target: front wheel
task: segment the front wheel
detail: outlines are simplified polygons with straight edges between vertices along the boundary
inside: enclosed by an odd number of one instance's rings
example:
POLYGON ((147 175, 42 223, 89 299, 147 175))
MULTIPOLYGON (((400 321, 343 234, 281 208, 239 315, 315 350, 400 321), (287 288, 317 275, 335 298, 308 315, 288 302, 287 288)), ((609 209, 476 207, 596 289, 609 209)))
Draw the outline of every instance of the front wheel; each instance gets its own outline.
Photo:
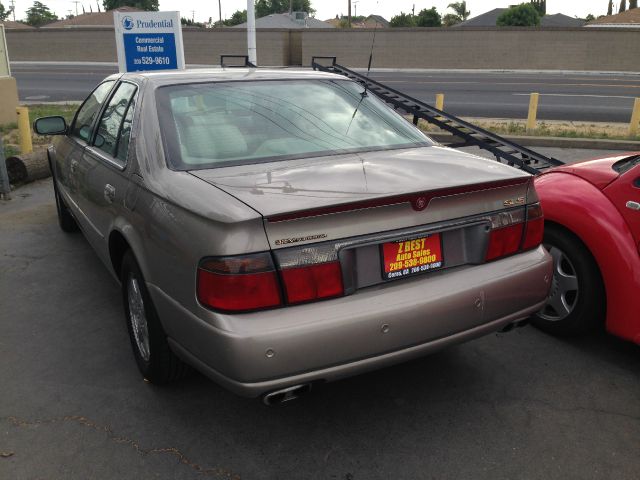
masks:
POLYGON ((188 367, 171 351, 164 331, 158 317, 139 267, 130 249, 124 256, 121 271, 122 292, 127 326, 135 359, 140 371, 145 379, 155 384, 163 384, 182 378, 188 371, 188 367))
POLYGON ((579 238, 569 231, 559 226, 551 225, 545 227, 543 243, 553 258, 553 278, 549 299, 544 308, 533 316, 531 320, 536 327, 554 335, 565 336, 584 334, 603 324, 606 311, 606 299, 604 286, 598 265, 589 250, 579 238))

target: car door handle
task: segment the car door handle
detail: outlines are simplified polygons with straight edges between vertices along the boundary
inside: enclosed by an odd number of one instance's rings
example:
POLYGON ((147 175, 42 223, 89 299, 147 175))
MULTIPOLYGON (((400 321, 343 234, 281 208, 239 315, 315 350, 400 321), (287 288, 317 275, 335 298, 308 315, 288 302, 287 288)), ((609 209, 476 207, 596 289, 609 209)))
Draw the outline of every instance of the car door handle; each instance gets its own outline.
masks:
POLYGON ((77 171, 78 166, 78 162, 75 160, 71 160, 70 163, 70 169, 71 173, 76 173, 77 171))
POLYGON ((115 187, 109 184, 106 184, 104 188, 104 196, 105 200, 109 203, 113 203, 115 196, 115 187))
POLYGON ((633 201, 627 201, 626 206, 628 208, 636 211, 640 210, 640 203, 633 201))

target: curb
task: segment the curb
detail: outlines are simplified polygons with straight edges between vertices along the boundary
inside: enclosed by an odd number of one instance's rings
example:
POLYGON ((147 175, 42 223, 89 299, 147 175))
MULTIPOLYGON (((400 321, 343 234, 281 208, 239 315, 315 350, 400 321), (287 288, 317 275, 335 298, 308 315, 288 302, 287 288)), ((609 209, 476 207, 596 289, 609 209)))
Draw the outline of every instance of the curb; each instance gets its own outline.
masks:
MULTIPOLYGON (((577 149, 610 150, 633 151, 640 151, 640 141, 593 139, 554 137, 513 136, 501 136, 506 139, 523 146, 577 149)), ((424 132, 430 137, 438 142, 446 145, 458 141, 458 138, 449 133, 434 133, 424 132)))

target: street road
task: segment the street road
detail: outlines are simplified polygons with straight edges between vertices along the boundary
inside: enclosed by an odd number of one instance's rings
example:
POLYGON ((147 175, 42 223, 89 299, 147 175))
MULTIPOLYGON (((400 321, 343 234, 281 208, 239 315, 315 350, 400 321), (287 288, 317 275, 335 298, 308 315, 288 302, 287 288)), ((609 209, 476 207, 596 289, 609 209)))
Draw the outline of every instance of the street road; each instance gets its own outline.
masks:
MULTIPOLYGON (((437 93, 445 93, 445 109, 455 115, 469 117, 526 119, 530 92, 541 93, 538 119, 543 120, 558 120, 616 122, 629 122, 635 96, 640 98, 640 75, 567 74, 507 73, 469 72, 372 72, 371 77, 424 101, 433 102, 437 93)), ((82 100, 101 79, 117 70, 115 66, 107 64, 79 65, 16 62, 12 64, 12 73, 17 78, 20 100, 29 102, 82 100)))
MULTIPOLYGON (((0 202, 0 426, 0 479, 54 478, 293 479, 378 480, 399 479, 598 479, 637 480, 640 467, 640 353, 637 346, 600 334, 581 339, 559 340, 528 326, 506 334, 494 334, 406 364, 322 386, 300 400, 282 408, 265 408, 259 401, 236 397, 198 374, 168 387, 155 387, 143 382, 136 368, 126 331, 119 289, 81 234, 64 234, 58 229, 50 179, 16 189, 10 202, 0 202)), ((598 152, 553 153, 560 158, 598 156, 598 152)))

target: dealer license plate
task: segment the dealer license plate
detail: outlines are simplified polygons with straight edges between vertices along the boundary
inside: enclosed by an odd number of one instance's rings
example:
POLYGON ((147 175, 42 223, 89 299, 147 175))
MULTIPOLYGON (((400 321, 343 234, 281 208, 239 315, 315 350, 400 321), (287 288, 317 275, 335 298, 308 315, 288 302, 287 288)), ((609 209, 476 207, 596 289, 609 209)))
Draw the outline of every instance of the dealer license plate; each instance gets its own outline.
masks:
POLYGON ((389 242, 382 244, 381 249, 383 265, 382 272, 384 279, 388 280, 423 273, 443 267, 443 258, 440 233, 407 240, 389 242))

